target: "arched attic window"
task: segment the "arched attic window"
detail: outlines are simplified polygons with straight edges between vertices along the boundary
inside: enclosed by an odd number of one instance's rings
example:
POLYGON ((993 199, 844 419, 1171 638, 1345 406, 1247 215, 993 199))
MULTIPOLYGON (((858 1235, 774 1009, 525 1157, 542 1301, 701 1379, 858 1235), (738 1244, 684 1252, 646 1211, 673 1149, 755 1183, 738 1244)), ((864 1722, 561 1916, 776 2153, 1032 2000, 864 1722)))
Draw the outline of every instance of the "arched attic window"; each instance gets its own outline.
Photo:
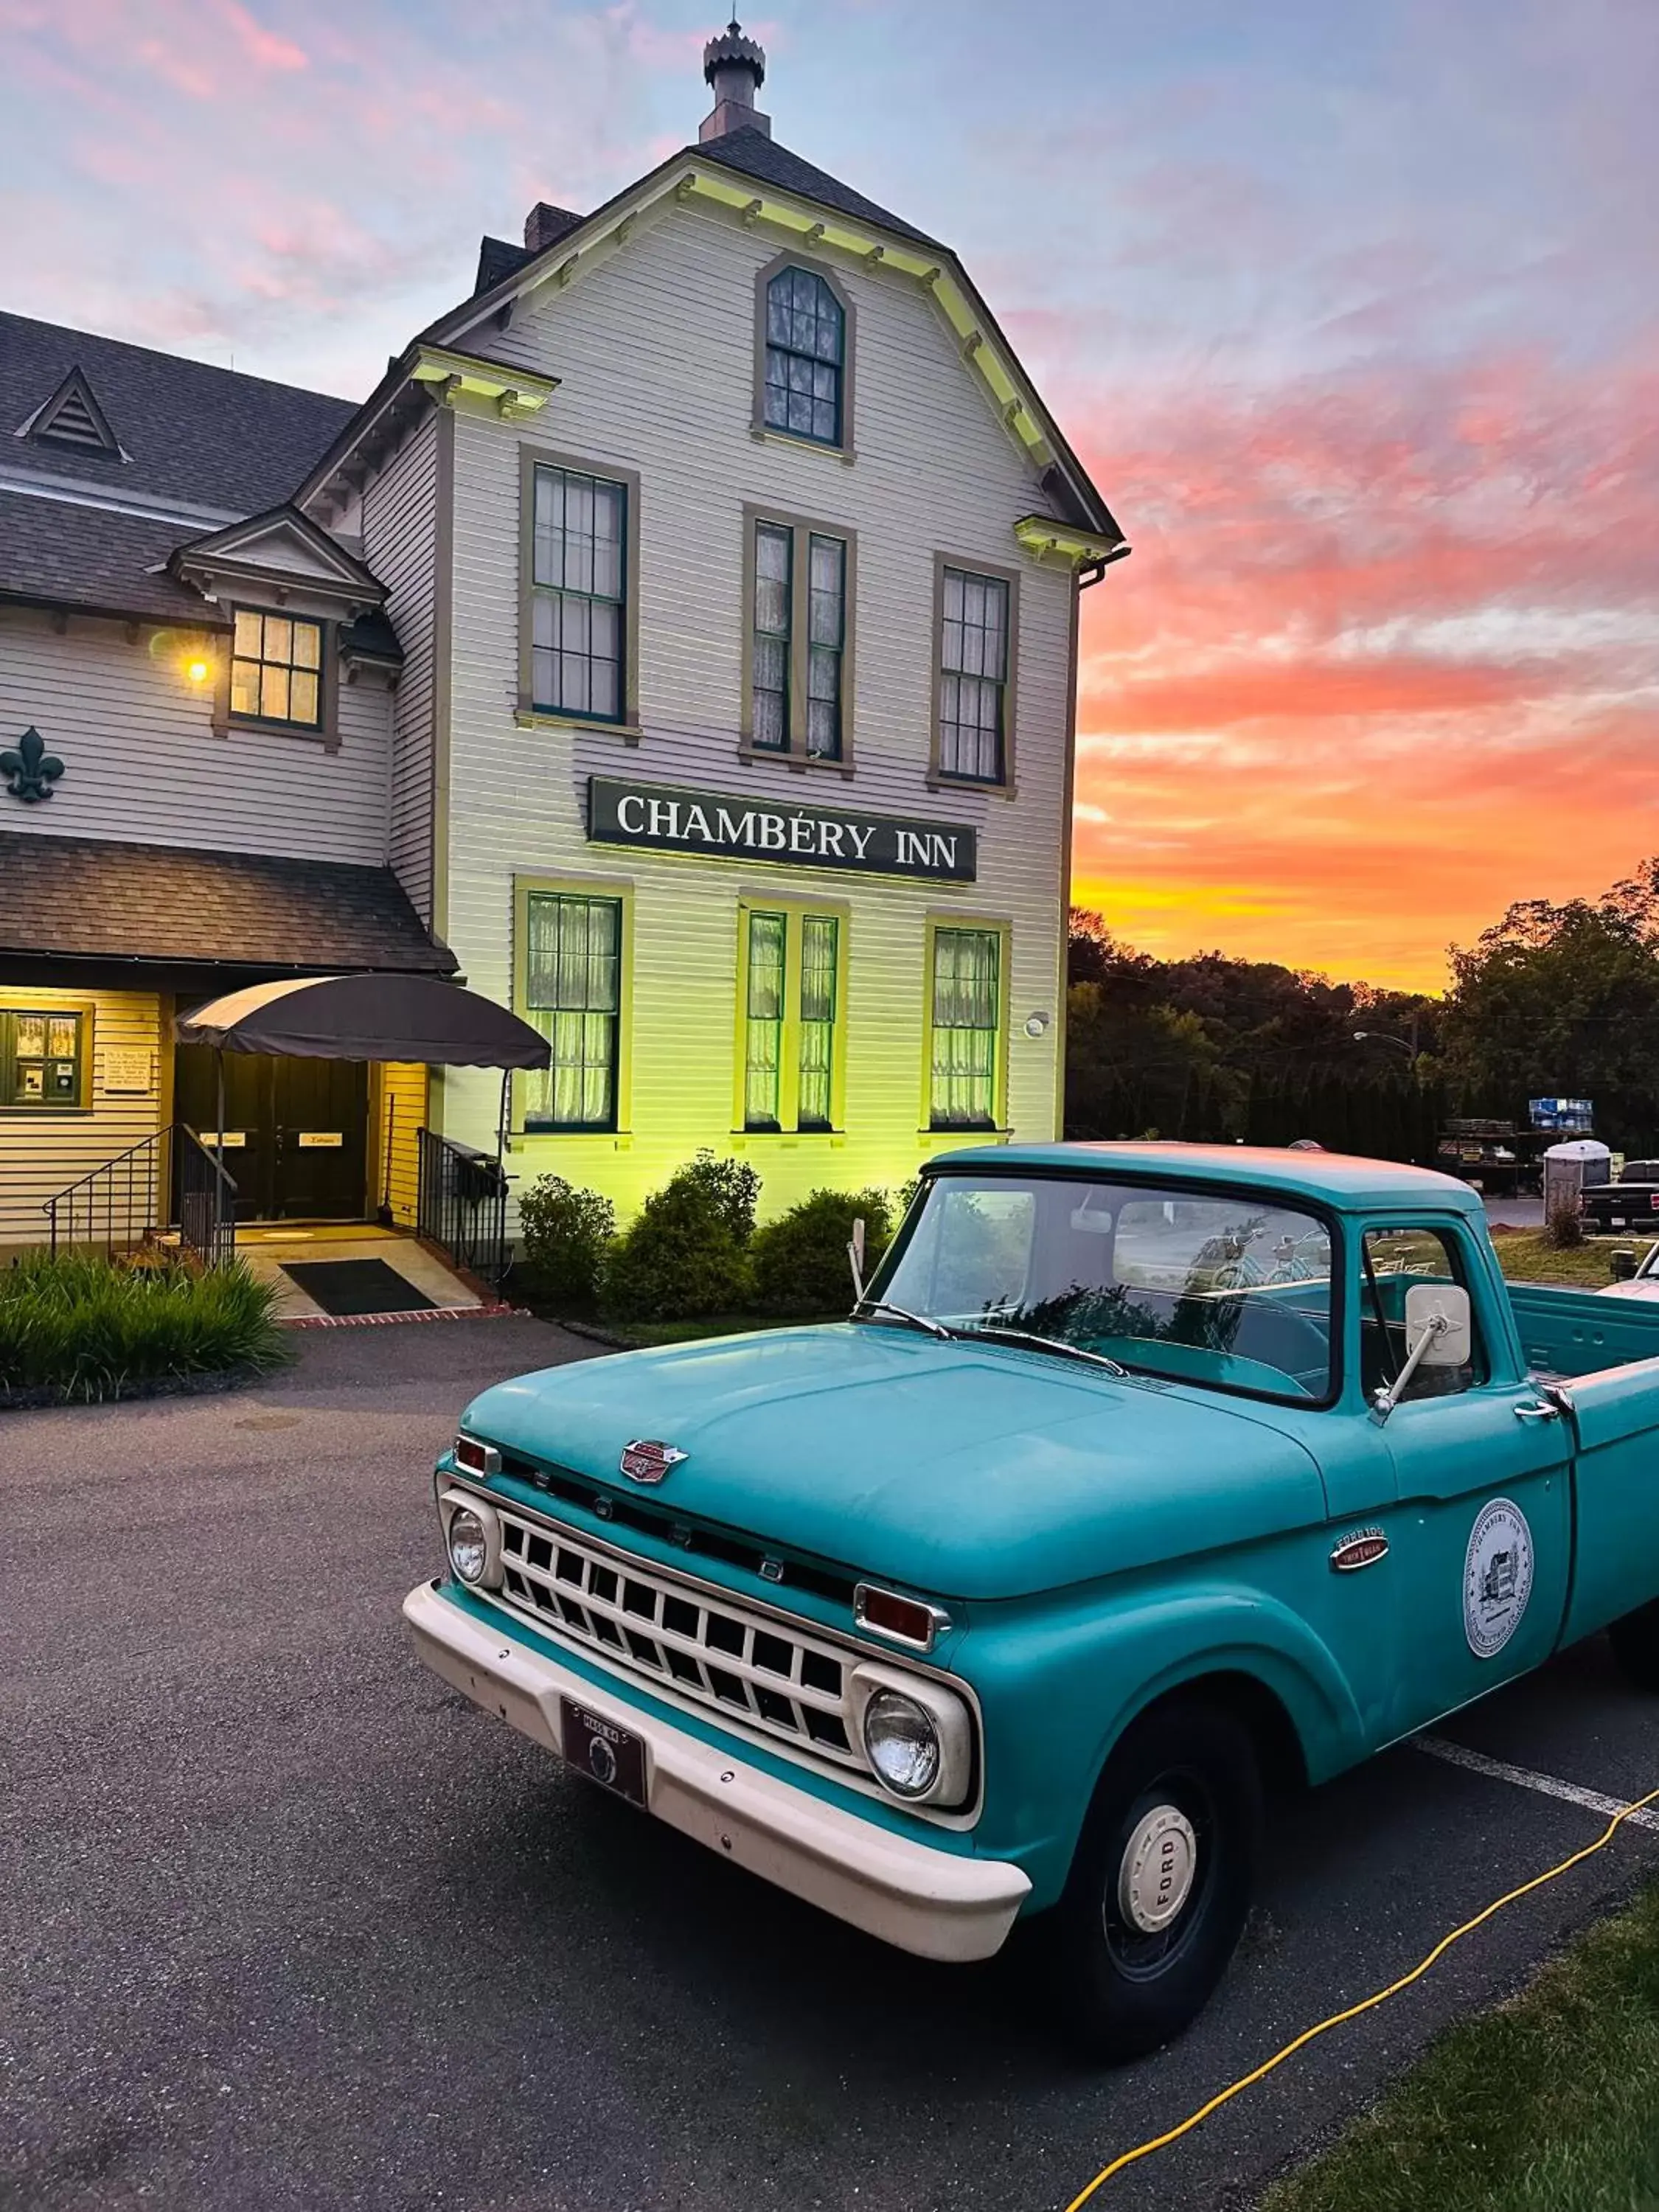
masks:
POLYGON ((791 264, 771 276, 766 286, 766 350, 764 421, 767 427, 834 447, 843 443, 847 320, 842 302, 827 280, 811 270, 791 264))

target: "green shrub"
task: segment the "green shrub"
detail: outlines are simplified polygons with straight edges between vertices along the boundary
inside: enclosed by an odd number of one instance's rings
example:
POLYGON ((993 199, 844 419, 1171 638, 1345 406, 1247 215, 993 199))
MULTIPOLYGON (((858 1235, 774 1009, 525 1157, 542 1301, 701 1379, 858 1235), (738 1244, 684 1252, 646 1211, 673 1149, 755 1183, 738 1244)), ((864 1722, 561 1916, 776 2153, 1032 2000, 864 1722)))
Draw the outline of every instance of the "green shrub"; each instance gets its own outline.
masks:
POLYGON ((739 1247, 747 1247, 753 1232, 762 1178, 752 1166, 734 1158, 720 1158, 705 1148, 676 1174, 669 1188, 680 1184, 696 1190, 725 1222, 739 1247))
POLYGON ((600 1277, 600 1303, 605 1310, 623 1319, 683 1320, 732 1312, 745 1304, 749 1275, 746 1250, 760 1180, 753 1170, 738 1162, 720 1162, 706 1152, 678 1170, 664 1188, 648 1198, 636 1219, 607 1249, 600 1277))
POLYGON ((891 1217, 885 1193, 874 1188, 850 1194, 822 1188, 755 1233, 750 1250, 752 1302, 758 1313, 778 1317, 813 1316, 848 1311, 854 1295, 847 1253, 855 1219, 863 1218, 866 1229, 866 1274, 872 1273, 891 1235, 891 1217))
POLYGON ((556 1306, 580 1310, 594 1304, 604 1257, 617 1231, 612 1202, 596 1192, 575 1188, 556 1175, 539 1176, 522 1194, 519 1206, 523 1272, 530 1292, 556 1306))
POLYGON ((1545 1242, 1553 1249, 1565 1250, 1583 1246, 1586 1239, 1581 1215, 1577 1203, 1567 1201, 1556 1204, 1548 1215, 1544 1231, 1545 1242))
POLYGON ((0 1395, 48 1392, 67 1401, 118 1398, 138 1386, 201 1374, 270 1368, 289 1357, 288 1341, 275 1323, 276 1287, 256 1279, 240 1261, 205 1271, 175 1257, 139 1267, 113 1263, 100 1255, 73 1249, 58 1254, 29 1253, 0 1272, 0 1395))

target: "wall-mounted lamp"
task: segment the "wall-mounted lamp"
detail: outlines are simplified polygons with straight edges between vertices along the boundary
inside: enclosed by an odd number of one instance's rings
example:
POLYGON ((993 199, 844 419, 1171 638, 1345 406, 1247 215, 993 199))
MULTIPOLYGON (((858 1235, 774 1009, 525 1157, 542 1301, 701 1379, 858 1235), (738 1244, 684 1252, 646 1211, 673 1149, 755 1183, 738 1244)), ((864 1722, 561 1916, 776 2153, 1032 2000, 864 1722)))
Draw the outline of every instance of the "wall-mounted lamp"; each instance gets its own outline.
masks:
POLYGON ((1024 1025, 1025 1034, 1035 1040, 1045 1035, 1050 1024, 1050 1017, 1047 1012, 1035 1012, 1027 1018, 1024 1025))
POLYGON ((185 673, 187 680, 193 685, 198 686, 209 682, 213 672, 210 661, 198 654, 187 659, 185 665, 185 673))

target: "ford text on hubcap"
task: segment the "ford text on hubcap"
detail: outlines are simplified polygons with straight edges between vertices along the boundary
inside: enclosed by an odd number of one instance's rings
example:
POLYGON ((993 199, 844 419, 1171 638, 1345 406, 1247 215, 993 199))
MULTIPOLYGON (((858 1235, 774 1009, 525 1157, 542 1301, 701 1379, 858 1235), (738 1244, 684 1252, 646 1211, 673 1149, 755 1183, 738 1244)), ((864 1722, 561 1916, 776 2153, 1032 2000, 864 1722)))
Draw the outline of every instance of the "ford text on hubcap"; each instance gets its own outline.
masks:
POLYGON ((1117 1902, 1121 1917, 1129 1927, 1148 1936, 1161 1933, 1177 1917, 1191 1894, 1197 1869, 1197 1841, 1192 1825, 1176 1807, 1164 1804, 1148 1814, 1135 1827, 1128 1839, 1119 1874, 1117 1902))

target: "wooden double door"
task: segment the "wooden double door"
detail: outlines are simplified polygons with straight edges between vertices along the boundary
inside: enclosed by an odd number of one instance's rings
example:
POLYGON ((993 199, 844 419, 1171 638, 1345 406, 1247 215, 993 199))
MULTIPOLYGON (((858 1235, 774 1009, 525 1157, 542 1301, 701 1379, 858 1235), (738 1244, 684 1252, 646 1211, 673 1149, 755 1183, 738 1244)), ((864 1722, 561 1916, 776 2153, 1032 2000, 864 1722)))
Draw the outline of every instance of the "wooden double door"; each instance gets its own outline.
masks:
MULTIPOLYGON (((237 1185, 237 1220, 362 1219, 368 1205, 368 1066, 363 1062, 225 1053, 224 1166, 237 1185)), ((212 1150, 218 1125, 217 1073, 214 1050, 203 1045, 180 1045, 175 1060, 175 1114, 212 1150)))

